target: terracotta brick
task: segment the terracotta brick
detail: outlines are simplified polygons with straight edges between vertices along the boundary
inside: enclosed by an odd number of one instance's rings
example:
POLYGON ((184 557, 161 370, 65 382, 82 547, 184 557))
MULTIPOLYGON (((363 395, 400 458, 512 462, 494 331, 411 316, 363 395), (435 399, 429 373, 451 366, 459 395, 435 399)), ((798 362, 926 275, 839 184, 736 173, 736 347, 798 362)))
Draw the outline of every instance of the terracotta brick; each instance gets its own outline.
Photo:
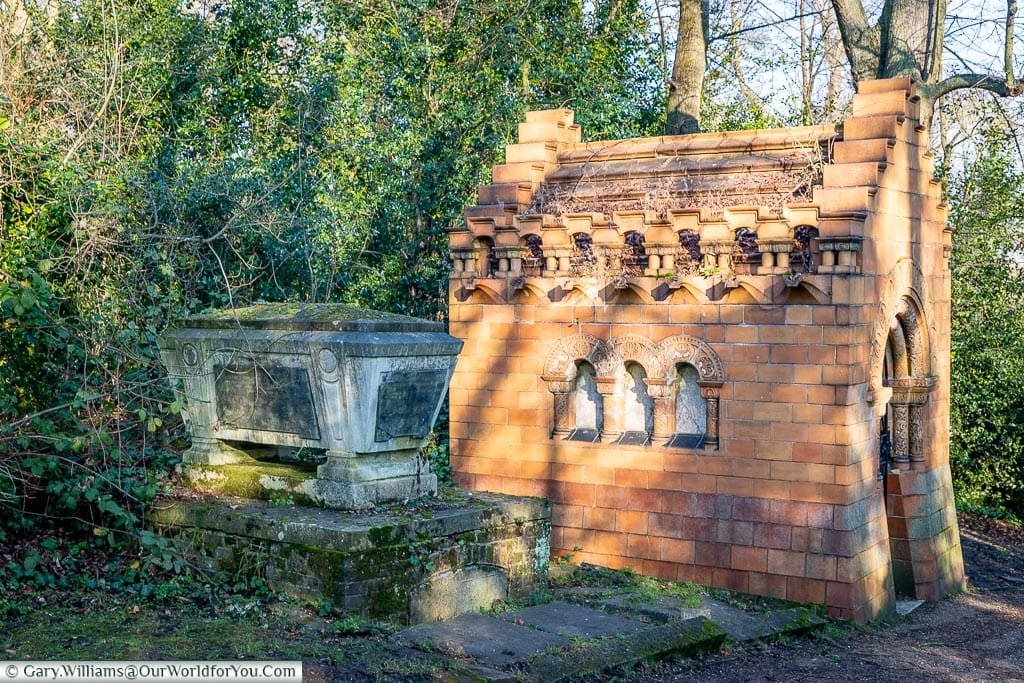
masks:
POLYGON ((763 549, 750 547, 733 546, 731 550, 731 568, 736 570, 762 572, 766 570, 767 562, 766 555, 767 551, 763 549))
POLYGON ((724 341, 730 342, 751 343, 758 341, 758 327, 753 325, 731 325, 725 328, 725 337, 724 341))
POLYGON ((748 573, 743 571, 739 571, 728 569, 721 569, 717 568, 713 570, 713 584, 726 589, 745 593, 749 592, 748 573))
POLYGON ((615 524, 616 510, 610 508, 598 507, 592 508, 583 508, 584 512, 583 519, 583 527, 588 529, 615 530, 615 524))
POLYGON ((821 444, 809 443, 795 443, 793 449, 793 460, 799 462, 817 463, 821 461, 822 457, 822 448, 821 444))
POLYGON ((646 534, 648 530, 648 515, 646 512, 621 510, 616 513, 616 530, 622 532, 628 532, 634 534, 646 534))
POLYGON ((552 481, 547 495, 553 503, 565 503, 593 507, 596 505, 596 487, 592 484, 587 484, 552 481))
POLYGON ((701 474, 716 475, 727 475, 732 473, 733 468, 731 459, 716 457, 704 457, 699 462, 699 470, 701 474))
POLYGON ((589 544, 578 543, 575 545, 580 545, 590 552, 606 555, 615 555, 622 556, 626 554, 627 544, 626 534, 617 532, 594 531, 592 532, 587 532, 590 536, 589 544))
POLYGON ((615 470, 615 484, 619 486, 643 488, 647 488, 648 483, 647 472, 643 470, 626 469, 621 468, 615 470))
POLYGON ((715 492, 717 489, 717 477, 712 475, 690 474, 685 474, 681 479, 681 484, 680 488, 685 491, 706 493, 715 492))
POLYGON ((822 543, 822 552, 832 555, 843 556, 849 557, 855 554, 853 546, 853 537, 852 532, 831 530, 823 530, 822 543))
POLYGON ((787 422, 791 420, 793 406, 789 404, 785 404, 766 402, 761 402, 754 405, 754 420, 768 422, 782 421, 787 422))
MULTIPOLYGON (((758 329, 758 341, 770 344, 788 344, 793 342, 795 338, 795 327, 790 325, 760 325, 753 329, 758 329)), ((773 347, 773 351, 778 347, 773 347)))
POLYGON ((671 562, 665 562, 649 559, 645 559, 642 563, 642 567, 641 571, 644 575, 657 577, 663 580, 675 580, 677 575, 677 565, 671 562))
POLYGON ((807 479, 807 473, 808 465, 805 463, 780 461, 773 461, 771 464, 771 478, 779 480, 784 480, 800 482, 807 479))
POLYGON ((662 540, 661 555, 660 559, 665 561, 689 564, 694 561, 694 541, 666 538, 662 540))
POLYGON ((648 531, 652 536, 676 538, 680 538, 682 530, 682 516, 669 513, 648 513, 648 531))
MULTIPOLYGON (((759 460, 747 457, 742 457, 740 453, 734 452, 730 452, 732 469, 732 473, 738 477, 743 477, 759 479, 766 479, 770 477, 770 471, 771 463, 764 460, 759 460)), ((747 442, 751 446, 750 450, 753 451, 753 442, 747 442)), ((760 481, 754 485, 760 486, 760 481)))
POLYGON ((648 487, 652 489, 671 490, 679 490, 682 476, 679 472, 652 471, 647 473, 648 487))
POLYGON ((748 589, 751 594, 758 595, 780 599, 786 599, 786 594, 787 584, 786 577, 775 575, 755 572, 751 572, 748 576, 748 589))
POLYGON ((806 557, 805 553, 778 549, 768 549, 766 552, 767 566, 767 571, 774 574, 778 574, 790 576, 804 576, 805 568, 805 561, 806 557))
POLYGON ((793 382, 800 384, 809 385, 820 384, 822 375, 821 367, 814 365, 795 365, 793 372, 794 373, 793 382))
MULTIPOLYGON (((808 431, 807 425, 795 423, 779 422, 771 425, 770 435, 772 439, 779 441, 802 442, 806 440, 808 431)), ((794 449, 800 444, 794 444, 794 449)))
MULTIPOLYGON (((794 379, 794 366, 790 364, 772 363, 774 364, 763 364, 758 366, 758 381, 770 383, 793 383, 794 379)), ((781 418, 770 418, 773 419, 783 419, 781 418)))
POLYGON ((765 499, 782 500, 789 500, 791 497, 791 483, 782 481, 764 480, 758 484, 757 494, 765 499))
POLYGON ((785 323, 785 307, 772 307, 744 306, 744 322, 748 324, 774 325, 780 325, 785 323))
POLYGON ((714 541, 717 537, 717 520, 706 518, 695 518, 683 517, 680 534, 682 538, 695 541, 714 541))
POLYGON ((771 401, 771 385, 763 383, 753 382, 733 382, 734 395, 739 399, 746 401, 771 401))
POLYGON ((770 347, 766 344, 736 344, 732 346, 733 356, 733 360, 737 362, 756 363, 758 364, 767 362, 769 357, 770 347))
POLYGON ((731 565, 731 547, 727 544, 722 543, 697 541, 695 544, 694 555, 696 563, 707 566, 727 568, 731 565))
POLYGON ((834 581, 836 577, 836 570, 837 562, 835 557, 824 555, 807 554, 806 559, 805 575, 809 578, 834 581))
POLYGON ((795 551, 817 553, 822 552, 822 545, 823 531, 820 529, 814 529, 803 527, 794 527, 791 529, 792 541, 791 547, 795 551))
POLYGON ((771 520, 771 509, 772 501, 758 498, 748 497, 744 497, 733 502, 732 509, 732 516, 735 520, 755 522, 766 522, 771 520))
POLYGON ((759 547, 784 550, 791 549, 792 528, 788 526, 780 524, 773 524, 759 523, 754 525, 754 531, 753 544, 759 547))
POLYGON ((826 595, 826 585, 825 581, 810 579, 790 577, 787 580, 787 600, 798 602, 816 604, 824 604, 826 595))
MULTIPOLYGON (((724 439, 721 444, 721 449, 723 453, 732 458, 752 458, 754 455, 754 441, 745 439, 724 439)), ((739 469, 734 468, 734 472, 743 476, 767 476, 767 472, 763 475, 746 474, 739 469)))
POLYGON ((661 550, 661 539, 643 534, 627 534, 627 554, 632 557, 648 560, 660 558, 661 550))
POLYGON ((850 610, 855 606, 854 587, 848 583, 839 583, 830 581, 826 585, 826 603, 831 607, 842 608, 846 610, 850 610))
POLYGON ((718 492, 723 494, 737 496, 752 496, 754 492, 758 480, 742 477, 719 476, 718 479, 718 492))
POLYGON ((725 519, 720 519, 717 524, 717 540, 720 542, 748 546, 753 545, 754 535, 754 522, 733 521, 725 519))

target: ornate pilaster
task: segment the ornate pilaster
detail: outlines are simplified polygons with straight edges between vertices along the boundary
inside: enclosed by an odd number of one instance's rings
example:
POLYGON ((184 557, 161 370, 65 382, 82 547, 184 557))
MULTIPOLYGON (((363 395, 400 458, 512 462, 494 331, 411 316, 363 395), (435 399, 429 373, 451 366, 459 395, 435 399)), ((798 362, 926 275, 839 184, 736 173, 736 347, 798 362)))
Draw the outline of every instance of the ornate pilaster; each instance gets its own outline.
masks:
POLYGON ((553 395, 553 419, 552 438, 563 439, 568 436, 573 426, 573 417, 571 409, 571 400, 572 383, 563 377, 557 377, 543 376, 542 379, 547 383, 548 389, 553 395))
POLYGON ((644 378, 647 391, 653 402, 653 425, 652 440, 655 445, 661 445, 670 440, 675 431, 675 407, 673 399, 672 385, 663 378, 644 378))
POLYGON ((898 465, 908 466, 913 465, 914 469, 923 469, 925 464, 925 445, 924 412, 930 393, 937 381, 935 377, 890 379, 889 383, 892 390, 891 404, 893 408, 893 461, 898 465))
POLYGON ((719 445, 719 405, 722 382, 712 381, 699 381, 698 386, 700 387, 701 395, 706 401, 706 416, 705 449, 717 450, 719 445))
POLYGON ((617 395, 617 379, 609 377, 596 377, 597 391, 602 396, 603 424, 601 432, 601 442, 610 443, 618 439, 623 431, 623 419, 621 401, 616 401, 617 395))

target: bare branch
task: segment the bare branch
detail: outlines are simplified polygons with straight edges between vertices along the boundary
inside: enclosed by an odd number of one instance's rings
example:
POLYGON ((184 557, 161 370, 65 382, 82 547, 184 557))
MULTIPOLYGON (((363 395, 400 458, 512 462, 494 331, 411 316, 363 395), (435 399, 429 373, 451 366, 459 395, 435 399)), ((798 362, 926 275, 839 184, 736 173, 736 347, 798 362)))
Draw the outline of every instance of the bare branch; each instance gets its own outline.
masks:
POLYGON ((776 26, 782 24, 808 17, 815 16, 819 16, 823 14, 823 10, 815 10, 781 18, 777 20, 756 25, 732 30, 728 32, 722 33, 709 38, 709 43, 717 40, 734 37, 742 34, 776 26))
POLYGON ((946 78, 933 86, 922 86, 932 98, 937 99, 956 90, 970 88, 982 89, 993 93, 1001 97, 1009 97, 1021 94, 1019 87, 1010 88, 1006 81, 1003 77, 990 74, 960 73, 946 78))
POLYGON ((1014 31, 1015 17, 1018 9, 1017 0, 1007 0, 1007 8, 1005 24, 1004 55, 1004 74, 1006 83, 1009 90, 1013 91, 1017 89, 1016 79, 1014 73, 1013 53, 1014 37, 1014 31))

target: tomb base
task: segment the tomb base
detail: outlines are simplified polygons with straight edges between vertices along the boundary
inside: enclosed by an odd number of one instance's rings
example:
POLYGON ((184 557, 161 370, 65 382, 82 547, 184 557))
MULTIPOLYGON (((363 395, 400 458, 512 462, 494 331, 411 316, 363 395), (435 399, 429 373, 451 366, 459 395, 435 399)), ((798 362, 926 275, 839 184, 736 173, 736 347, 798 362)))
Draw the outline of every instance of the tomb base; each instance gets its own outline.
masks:
POLYGON ((280 463, 257 460, 238 450, 224 450, 199 462, 193 457, 179 465, 178 471, 185 483, 197 490, 208 493, 271 501, 287 501, 341 510, 359 510, 390 502, 403 501, 437 494, 437 477, 430 471, 429 466, 415 455, 389 454, 355 458, 333 457, 329 454, 327 461, 318 467, 311 463, 280 463))
POLYGON ((272 590, 331 605, 338 610, 368 617, 414 623, 442 619, 528 594, 544 583, 549 553, 550 507, 544 499, 452 491, 444 493, 445 500, 418 507, 398 506, 371 515, 241 499, 165 501, 154 506, 148 518, 152 528, 180 540, 182 548, 198 564, 211 571, 224 571, 240 577, 261 577, 272 590))

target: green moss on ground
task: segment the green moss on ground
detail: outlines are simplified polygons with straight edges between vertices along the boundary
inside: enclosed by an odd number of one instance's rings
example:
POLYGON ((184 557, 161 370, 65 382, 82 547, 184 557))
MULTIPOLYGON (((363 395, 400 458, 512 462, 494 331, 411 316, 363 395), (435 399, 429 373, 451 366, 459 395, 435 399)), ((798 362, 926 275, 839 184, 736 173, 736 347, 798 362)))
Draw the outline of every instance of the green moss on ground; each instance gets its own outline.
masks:
POLYGON ((23 596, 19 606, 0 621, 0 649, 8 659, 70 660, 211 659, 251 659, 302 660, 307 672, 317 671, 316 680, 396 680, 425 679, 433 672, 448 672, 452 666, 442 658, 427 654, 410 656, 410 652, 395 652, 386 645, 384 638, 396 628, 393 624, 369 622, 352 617, 319 617, 312 609, 289 601, 264 602, 240 598, 221 605, 197 605, 193 600, 138 601, 130 597, 102 592, 64 593, 50 591, 41 596, 23 596))

